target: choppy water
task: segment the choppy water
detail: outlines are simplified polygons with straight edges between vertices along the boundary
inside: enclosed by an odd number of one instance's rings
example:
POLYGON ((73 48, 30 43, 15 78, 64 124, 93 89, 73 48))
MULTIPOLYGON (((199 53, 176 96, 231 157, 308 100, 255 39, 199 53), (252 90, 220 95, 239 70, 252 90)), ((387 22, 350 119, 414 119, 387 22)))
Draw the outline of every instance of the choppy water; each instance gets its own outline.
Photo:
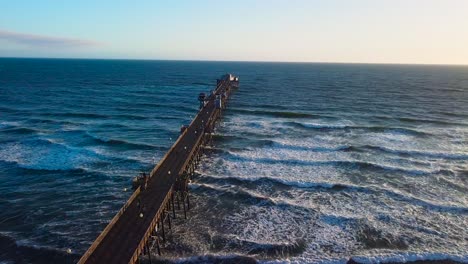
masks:
POLYGON ((135 174, 151 168, 165 153, 177 136, 181 124, 187 124, 197 110, 197 94, 213 89, 217 77, 228 71, 240 76, 241 87, 233 96, 213 143, 214 150, 204 160, 198 176, 191 186, 193 206, 188 221, 178 221, 167 246, 166 257, 182 260, 201 261, 197 256, 246 256, 268 262, 344 262, 351 257, 363 262, 386 260, 398 261, 446 258, 468 262, 468 67, 374 65, 189 62, 0 59, 0 257, 0 261, 40 263, 72 261, 84 252, 131 193, 124 191, 135 174), (70 247, 75 254, 68 256, 63 252, 70 247))

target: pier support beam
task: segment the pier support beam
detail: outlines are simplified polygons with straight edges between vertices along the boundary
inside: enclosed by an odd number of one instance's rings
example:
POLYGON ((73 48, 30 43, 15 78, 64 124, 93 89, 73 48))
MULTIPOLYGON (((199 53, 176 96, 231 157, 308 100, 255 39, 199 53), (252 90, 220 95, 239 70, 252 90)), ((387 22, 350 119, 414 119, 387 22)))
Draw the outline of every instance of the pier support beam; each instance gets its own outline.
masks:
POLYGON ((161 226, 162 234, 163 242, 166 242, 165 234, 164 221, 164 211, 163 213, 163 217, 161 222, 161 226))
POLYGON ((184 218, 187 219, 187 211, 186 213, 187 209, 186 211, 185 198, 183 193, 183 201, 182 202, 183 204, 184 218))
POLYGON ((172 193, 171 201, 172 207, 173 217, 175 220, 176 216, 174 201, 174 193, 172 193))

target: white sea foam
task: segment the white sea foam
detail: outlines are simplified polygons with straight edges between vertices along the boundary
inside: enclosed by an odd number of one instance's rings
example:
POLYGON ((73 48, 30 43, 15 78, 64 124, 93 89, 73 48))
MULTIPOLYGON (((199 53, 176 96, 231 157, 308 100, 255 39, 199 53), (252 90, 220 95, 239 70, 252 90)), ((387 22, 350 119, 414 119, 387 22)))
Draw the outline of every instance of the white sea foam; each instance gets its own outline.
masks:
POLYGON ((1 122, 0 123, 0 128, 4 128, 17 127, 21 125, 21 123, 20 122, 12 121, 3 121, 1 122))
MULTIPOLYGON (((316 132, 297 138, 283 132, 278 135, 272 133, 270 139, 273 143, 241 150, 213 153, 198 172, 213 178, 230 177, 255 182, 255 184, 231 187, 216 181, 206 186, 221 192, 234 188, 260 200, 256 205, 240 206, 238 211, 224 219, 228 232, 242 240, 263 243, 278 241, 292 242, 299 239, 306 239, 308 248, 298 256, 266 263, 345 263, 356 252, 373 252, 372 257, 362 256, 370 261, 386 261, 388 256, 399 256, 401 260, 414 260, 418 259, 394 249, 388 249, 389 253, 382 249, 365 249, 365 242, 359 236, 368 227, 376 236, 401 246, 407 245, 409 250, 443 252, 453 247, 455 254, 468 247, 462 241, 466 225, 467 199, 462 191, 451 189, 449 193, 443 185, 434 183, 438 175, 447 175, 453 184, 464 184, 449 177, 455 168, 463 169, 458 160, 464 160, 466 150, 452 146, 444 141, 439 141, 412 133, 402 133, 390 130, 374 131, 350 131, 338 129, 324 133, 316 132), (273 188, 275 182, 284 184, 292 188, 273 188), (263 197, 274 203, 263 203, 263 197)), ((259 135, 268 134, 267 130, 280 131, 285 127, 280 120, 264 118, 257 120, 237 116, 229 121, 229 126, 221 128, 223 132, 241 135, 245 132, 259 135)), ((334 122, 307 121, 302 119, 303 125, 310 125, 315 128, 342 128, 353 124, 334 122)), ((431 255, 423 255, 420 259, 432 259, 431 255)), ((439 259, 454 257, 449 254, 439 259)))
MULTIPOLYGON (((361 264, 386 263, 402 263, 418 261, 432 261, 449 260, 456 261, 462 263, 468 263, 468 256, 464 255, 441 253, 435 253, 425 252, 421 253, 417 252, 400 252, 396 253, 378 253, 374 256, 356 256, 351 258, 361 264)), ((272 260, 260 261, 260 263, 269 264, 282 264, 280 263, 289 264, 309 263, 320 264, 344 264, 348 262, 350 258, 319 258, 297 257, 287 259, 283 260, 272 260)))
POLYGON ((418 164, 408 162, 408 160, 404 160, 406 166, 401 166, 402 161, 400 160, 393 161, 390 159, 384 159, 378 156, 374 155, 365 156, 361 154, 359 159, 353 158, 352 153, 346 152, 318 152, 302 150, 293 150, 281 148, 271 149, 273 148, 262 148, 241 152, 231 153, 232 157, 242 160, 251 161, 259 163, 282 163, 287 164, 318 165, 328 165, 351 164, 371 166, 376 168, 380 168, 385 170, 400 171, 416 175, 436 173, 440 171, 440 168, 435 167, 430 163, 425 164, 421 162, 418 164))
POLYGON ((366 263, 372 264, 370 263, 384 263, 393 262, 402 263, 416 261, 433 260, 431 261, 446 260, 450 260, 459 262, 464 263, 468 263, 468 255, 450 254, 445 253, 417 252, 399 252, 398 254, 392 253, 383 254, 375 256, 357 256, 352 258, 359 263, 367 264, 366 263))
POLYGON ((70 170, 84 168, 87 164, 101 160, 97 154, 88 150, 66 146, 56 141, 48 139, 42 139, 38 140, 31 140, 20 142, 14 142, 3 144, 0 150, 0 160, 16 163, 21 167, 29 169, 46 170, 70 170))
MULTIPOLYGON (((263 189, 256 184, 254 195, 261 197, 267 196, 280 207, 265 206, 262 202, 254 206, 240 207, 240 212, 226 217, 228 230, 235 230, 234 234, 240 239, 257 243, 270 243, 274 241, 294 241, 298 239, 305 239, 308 243, 308 248, 300 257, 288 259, 293 263, 300 262, 313 262, 326 260, 341 261, 353 255, 356 250, 361 248, 362 241, 355 240, 361 227, 370 226, 385 236, 405 240, 409 232, 419 240, 412 242, 412 247, 424 249, 428 245, 438 248, 464 247, 463 245, 444 240, 444 234, 449 233, 452 237, 456 236, 462 239, 464 224, 459 222, 457 215, 433 212, 397 199, 388 199, 386 193, 374 192, 329 193, 325 191, 310 193, 306 190, 290 189, 287 194, 271 193, 271 189, 263 189), (436 224, 444 222, 443 227, 436 224), (291 207, 283 205, 301 205, 291 207)), ((381 256, 376 253, 377 259, 381 256)))
MULTIPOLYGON (((441 185, 434 185, 435 176, 445 172, 453 174, 457 170, 465 170, 467 166, 462 164, 458 160, 463 160, 465 156, 459 147, 455 148, 444 142, 440 142, 410 134, 395 133, 391 131, 373 132, 353 132, 334 131, 298 138, 292 138, 285 134, 271 137, 273 144, 241 151, 231 151, 229 156, 221 156, 223 166, 227 166, 236 171, 241 171, 240 176, 247 175, 254 177, 270 177, 304 185, 316 182, 330 182, 357 183, 355 180, 363 181, 364 184, 378 184, 393 188, 402 186, 404 181, 413 183, 418 188, 405 189, 406 192, 412 192, 433 201, 440 200, 440 194, 443 190, 441 185), (346 173, 353 171, 378 169, 374 173, 375 177, 362 177, 350 182, 346 173), (392 177, 378 177, 383 174, 398 174, 400 178, 392 177), (354 150, 364 146, 358 153, 354 150), (378 153, 374 153, 373 148, 377 149, 378 153), (378 148, 385 152, 381 153, 378 148), (433 190, 428 192, 428 188, 433 190)), ((449 203, 464 204, 466 200, 458 189, 443 196, 449 203)), ((266 126, 281 127, 281 123, 274 119, 262 119, 261 123, 272 123, 266 126)), ((242 134, 243 128, 240 124, 234 132, 242 134)), ((243 117, 236 117, 234 123, 242 123, 243 117)), ((464 185, 459 180, 454 183, 464 185)), ((232 129, 228 127, 224 131, 232 129)))
POLYGON ((343 128, 350 127, 355 125, 355 123, 349 120, 343 120, 339 122, 321 121, 323 122, 301 122, 299 123, 305 127, 312 128, 343 128))

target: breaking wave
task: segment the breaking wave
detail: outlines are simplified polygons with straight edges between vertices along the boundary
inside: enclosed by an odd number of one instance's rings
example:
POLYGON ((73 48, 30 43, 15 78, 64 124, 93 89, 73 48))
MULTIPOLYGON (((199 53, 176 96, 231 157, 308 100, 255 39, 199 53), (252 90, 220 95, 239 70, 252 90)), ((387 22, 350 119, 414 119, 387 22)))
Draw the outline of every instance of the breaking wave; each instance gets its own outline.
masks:
POLYGON ((336 123, 314 123, 306 122, 308 123, 301 122, 297 122, 293 121, 293 122, 284 123, 291 126, 308 129, 315 129, 338 130, 346 129, 351 130, 364 130, 370 132, 377 132, 388 133, 401 134, 421 136, 428 136, 433 135, 426 131, 422 131, 414 129, 398 127, 373 126, 362 126, 354 125, 343 123, 344 124, 336 123))
POLYGON ((284 111, 272 111, 256 110, 252 110, 236 108, 230 108, 229 111, 233 113, 245 114, 259 116, 279 117, 280 118, 316 118, 321 116, 317 115, 316 115, 308 113, 292 112, 284 111))
POLYGON ((426 208, 431 210, 464 214, 468 214, 468 207, 463 207, 452 205, 447 205, 435 203, 434 202, 415 197, 411 194, 398 191, 373 185, 364 186, 360 185, 354 185, 345 183, 323 182, 304 182, 281 179, 277 178, 261 177, 224 177, 203 175, 203 181, 207 184, 198 186, 225 193, 234 193, 241 198, 243 197, 247 199, 255 199, 259 201, 266 201, 269 203, 275 203, 267 197, 258 196, 242 190, 232 190, 214 187, 213 185, 205 185, 208 184, 215 184, 221 186, 228 184, 231 186, 243 186, 243 188, 249 188, 249 186, 273 185, 282 185, 288 188, 294 188, 294 187, 306 189, 318 189, 342 192, 357 192, 371 194, 384 194, 394 199, 406 201, 412 204, 426 208))

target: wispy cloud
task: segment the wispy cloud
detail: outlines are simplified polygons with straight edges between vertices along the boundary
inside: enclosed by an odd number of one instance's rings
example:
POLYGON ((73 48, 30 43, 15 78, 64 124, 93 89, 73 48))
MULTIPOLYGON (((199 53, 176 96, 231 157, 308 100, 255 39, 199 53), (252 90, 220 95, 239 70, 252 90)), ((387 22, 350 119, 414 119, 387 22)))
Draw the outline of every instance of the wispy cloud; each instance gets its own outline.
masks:
POLYGON ((67 38, 51 36, 44 35, 30 34, 8 31, 0 29, 0 40, 4 40, 16 43, 33 47, 43 47, 64 48, 85 47, 96 46, 101 44, 94 41, 82 39, 74 38, 67 38))

